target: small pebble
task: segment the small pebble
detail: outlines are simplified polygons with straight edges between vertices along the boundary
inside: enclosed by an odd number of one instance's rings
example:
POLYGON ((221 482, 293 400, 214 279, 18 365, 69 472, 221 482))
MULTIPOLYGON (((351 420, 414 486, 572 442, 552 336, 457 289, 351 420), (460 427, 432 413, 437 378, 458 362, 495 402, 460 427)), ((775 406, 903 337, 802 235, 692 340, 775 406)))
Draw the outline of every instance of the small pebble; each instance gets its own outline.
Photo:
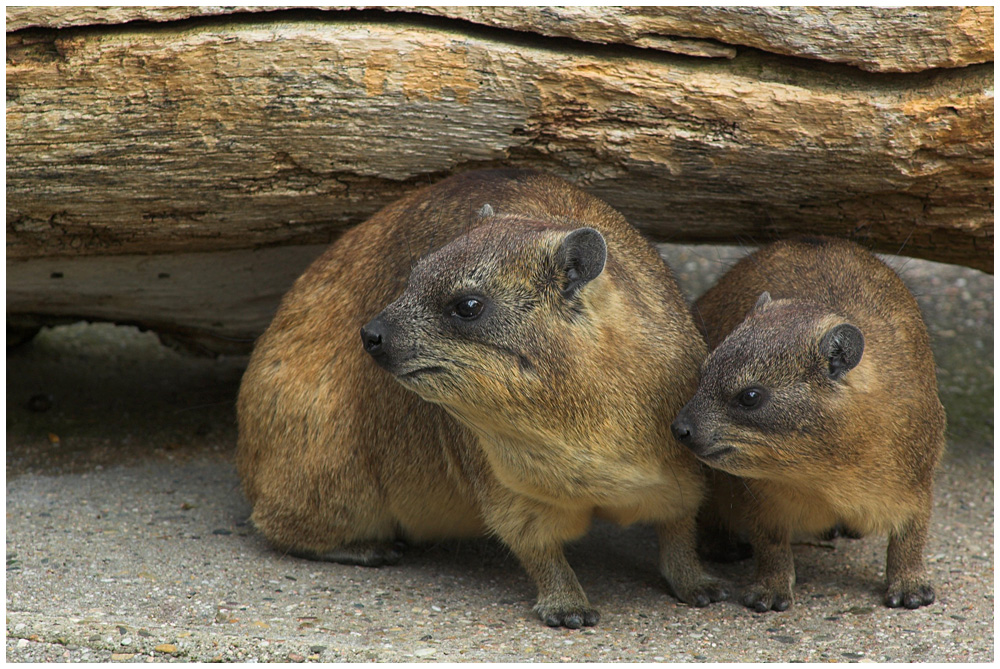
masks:
POLYGON ((421 648, 414 651, 414 655, 418 657, 428 657, 436 653, 436 649, 432 648, 421 648))
POLYGON ((293 662, 299 663, 304 662, 305 658, 304 656, 296 653, 289 653, 287 656, 288 661, 293 662))
POLYGON ((112 653, 111 658, 112 661, 124 661, 132 659, 135 655, 132 653, 112 653))
POLYGON ((154 647, 154 651, 162 653, 172 654, 177 652, 177 646, 173 644, 165 643, 164 644, 160 644, 154 647))

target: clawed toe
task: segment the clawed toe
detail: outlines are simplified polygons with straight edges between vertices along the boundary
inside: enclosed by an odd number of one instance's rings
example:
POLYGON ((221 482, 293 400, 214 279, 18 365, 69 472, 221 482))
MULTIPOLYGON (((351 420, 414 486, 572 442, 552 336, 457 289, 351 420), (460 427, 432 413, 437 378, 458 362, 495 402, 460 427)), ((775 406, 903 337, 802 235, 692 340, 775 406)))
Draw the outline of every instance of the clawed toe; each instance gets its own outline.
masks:
POLYGON ((727 581, 711 577, 706 577, 694 585, 683 588, 671 585, 670 589, 680 600, 689 605, 700 608, 707 606, 714 602, 723 601, 730 598, 732 591, 731 585, 727 581))
POLYGON ((935 600, 935 595, 933 587, 927 584, 918 584, 908 588, 904 587, 890 588, 885 597, 884 601, 885 605, 891 608, 898 608, 903 607, 909 609, 915 609, 932 604, 935 600))
POLYGON ((536 606, 536 610, 545 624, 551 627, 565 627, 571 629, 578 629, 585 626, 595 626, 599 621, 600 616, 598 611, 594 609, 584 608, 579 609, 575 608, 566 610, 540 610, 536 606))
POLYGON ((778 611, 786 611, 791 605, 793 600, 791 594, 778 592, 761 587, 752 587, 745 592, 741 599, 742 603, 749 608, 757 612, 766 612, 771 610, 778 611))

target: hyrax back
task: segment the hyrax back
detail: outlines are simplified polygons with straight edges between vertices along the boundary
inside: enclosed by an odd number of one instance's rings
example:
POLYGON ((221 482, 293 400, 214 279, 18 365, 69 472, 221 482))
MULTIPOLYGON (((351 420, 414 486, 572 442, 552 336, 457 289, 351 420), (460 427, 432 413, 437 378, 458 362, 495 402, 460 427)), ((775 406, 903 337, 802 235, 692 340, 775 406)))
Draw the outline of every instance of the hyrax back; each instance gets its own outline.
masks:
POLYGON ((253 354, 240 391, 238 467, 257 527, 278 547, 300 555, 375 564, 397 557, 389 546, 395 538, 420 540, 494 533, 510 546, 539 586, 537 611, 548 624, 576 627, 598 621, 563 554, 562 543, 584 534, 595 512, 622 522, 647 521, 657 525, 661 540, 661 570, 679 597, 700 606, 726 595, 722 586, 702 572, 693 551, 694 515, 704 492, 700 465, 670 434, 669 419, 695 390, 698 366, 707 353, 669 271, 654 249, 614 210, 557 178, 524 170, 465 173, 420 191, 388 207, 343 236, 294 284, 253 354))
POLYGON ((793 532, 820 533, 841 525, 855 532, 888 534, 886 605, 914 608, 933 602, 934 591, 926 576, 922 558, 931 508, 933 474, 944 447, 945 416, 939 400, 929 339, 916 302, 896 273, 870 253, 851 242, 825 238, 802 239, 771 244, 737 263, 694 307, 695 318, 713 351, 704 364, 699 389, 674 422, 675 435, 704 462, 723 473, 713 477, 714 510, 730 528, 748 535, 757 559, 756 583, 744 593, 744 603, 759 610, 783 610, 791 604, 794 570, 789 542, 793 532))

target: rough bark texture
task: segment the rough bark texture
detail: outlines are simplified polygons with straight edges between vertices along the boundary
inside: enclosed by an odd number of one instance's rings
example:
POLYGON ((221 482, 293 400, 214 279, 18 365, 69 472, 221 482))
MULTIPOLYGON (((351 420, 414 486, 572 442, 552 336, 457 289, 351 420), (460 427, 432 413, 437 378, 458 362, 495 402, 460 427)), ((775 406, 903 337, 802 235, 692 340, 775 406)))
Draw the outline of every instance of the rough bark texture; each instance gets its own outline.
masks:
POLYGON ((872 7, 605 7, 597 11, 588 7, 444 7, 419 10, 489 25, 601 43, 614 42, 684 53, 673 41, 681 37, 686 45, 699 40, 712 40, 723 45, 748 46, 774 53, 848 64, 874 72, 915 72, 933 68, 962 66, 993 61, 993 8, 932 7, 896 9, 872 7))
MULTIPOLYGON (((534 167, 559 173, 606 200, 654 238, 673 241, 754 242, 803 231, 864 238, 877 248, 993 270, 993 17, 991 8, 852 9, 612 8, 409 8, 398 11, 252 11, 243 16, 189 17, 246 12, 245 8, 8 8, 7 65, 7 227, 8 295, 20 290, 14 313, 63 314, 18 282, 39 259, 212 253, 269 246, 322 244, 405 192, 458 170, 501 165, 534 167)), ((110 318, 80 300, 77 316, 110 318)), ((187 328, 193 320, 178 312, 172 322, 187 328)), ((269 315, 273 305, 259 298, 256 308, 269 315)))
MULTIPOLYGON (((739 45, 780 54, 849 64, 874 72, 917 72, 927 69, 993 62, 993 7, 909 7, 905 8, 837 7, 516 7, 462 6, 456 7, 391 7, 383 10, 461 19, 483 25, 598 43, 619 43, 691 55, 733 58, 739 45)), ((7 9, 7 32, 32 27, 57 28, 90 25, 107 25, 138 21, 174 21, 194 17, 282 11, 289 7, 205 6, 201 7, 13 7, 7 9)), ((350 7, 326 8, 342 12, 350 7)))

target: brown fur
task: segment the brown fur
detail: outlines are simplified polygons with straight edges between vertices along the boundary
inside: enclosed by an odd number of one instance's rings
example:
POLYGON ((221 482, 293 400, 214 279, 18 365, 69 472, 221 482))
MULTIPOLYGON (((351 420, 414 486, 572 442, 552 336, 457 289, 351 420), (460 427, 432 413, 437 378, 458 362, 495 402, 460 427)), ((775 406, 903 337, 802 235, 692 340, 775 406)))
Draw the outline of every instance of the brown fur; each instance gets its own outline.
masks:
POLYGON ((744 593, 744 604, 759 610, 783 610, 791 604, 794 575, 790 538, 796 532, 819 534, 840 526, 854 532, 888 534, 886 605, 913 608, 933 602, 934 592, 925 572, 922 556, 931 508, 933 474, 944 447, 945 416, 938 398, 934 363, 925 326, 915 301, 896 273, 864 249, 843 240, 815 238, 774 243, 737 263, 694 307, 695 318, 713 351, 705 362, 699 390, 675 421, 675 433, 716 470, 712 494, 717 520, 748 537, 756 555, 756 583, 744 593), (834 346, 833 353, 855 358, 856 366, 836 373, 827 360, 824 337, 840 325, 839 334, 859 329, 864 341, 841 338, 848 351, 834 346), (746 388, 765 389, 766 399, 749 409, 739 404, 746 388))
POLYGON ((704 489, 700 466, 669 434, 669 420, 694 390, 698 367, 706 352, 670 272, 654 250, 614 209, 554 177, 523 171, 469 172, 428 187, 386 208, 339 239, 293 286, 254 352, 240 390, 238 468, 253 509, 252 521, 276 547, 301 555, 373 565, 396 559, 392 539, 426 540, 493 533, 509 545, 538 585, 537 613, 549 624, 576 627, 598 621, 563 553, 562 544, 585 533, 595 513, 622 522, 647 521, 656 525, 661 541, 661 570, 680 599, 702 606, 727 594, 721 584, 703 573, 694 554, 694 517, 704 489), (464 283, 519 303, 502 324, 469 338, 440 329, 441 312, 419 311, 464 283), (364 352, 358 331, 390 303, 396 322, 408 325, 405 344, 448 373, 395 378, 364 352), (569 300, 560 294, 568 278, 553 256, 568 232, 583 225, 600 231, 607 243, 607 265, 569 300), (476 217, 483 204, 490 204, 495 214, 476 217))

